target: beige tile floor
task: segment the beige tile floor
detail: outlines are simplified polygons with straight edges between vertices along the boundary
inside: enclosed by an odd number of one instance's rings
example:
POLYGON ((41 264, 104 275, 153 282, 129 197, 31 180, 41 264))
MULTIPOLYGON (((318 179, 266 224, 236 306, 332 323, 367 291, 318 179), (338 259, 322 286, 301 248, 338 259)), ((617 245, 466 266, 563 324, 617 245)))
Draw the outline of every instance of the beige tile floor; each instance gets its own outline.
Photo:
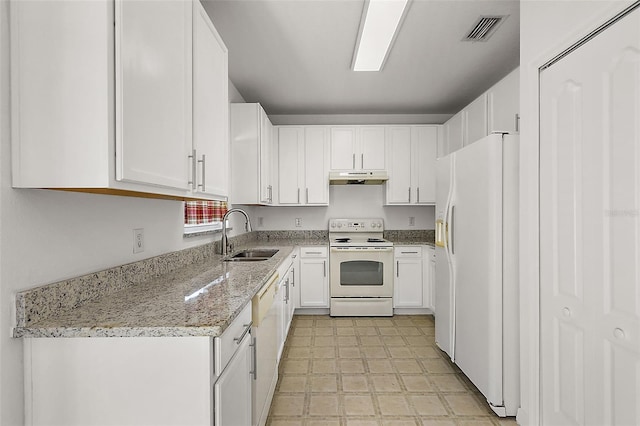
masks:
POLYGON ((433 316, 395 316, 391 318, 332 318, 328 316, 298 316, 294 317, 280 365, 279 378, 266 426, 296 425, 313 426, 434 425, 442 426, 459 425, 479 426, 516 425, 514 418, 500 419, 491 411, 484 398, 467 378, 436 346, 434 340, 435 329, 433 316))

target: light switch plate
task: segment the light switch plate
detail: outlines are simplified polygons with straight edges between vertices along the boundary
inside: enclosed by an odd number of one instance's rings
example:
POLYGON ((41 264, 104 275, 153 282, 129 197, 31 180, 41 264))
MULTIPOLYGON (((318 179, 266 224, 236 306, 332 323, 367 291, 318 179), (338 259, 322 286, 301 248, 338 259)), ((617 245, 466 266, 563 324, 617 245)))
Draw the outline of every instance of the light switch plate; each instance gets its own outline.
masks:
POLYGON ((144 252, 144 230, 143 228, 133 229, 133 253, 139 253, 144 252))

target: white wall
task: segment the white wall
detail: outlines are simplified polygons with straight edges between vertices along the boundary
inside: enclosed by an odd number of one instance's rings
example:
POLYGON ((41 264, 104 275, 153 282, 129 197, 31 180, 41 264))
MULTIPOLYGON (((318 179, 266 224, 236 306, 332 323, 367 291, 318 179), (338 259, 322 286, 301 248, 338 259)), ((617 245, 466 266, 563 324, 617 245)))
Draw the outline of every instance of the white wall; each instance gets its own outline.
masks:
POLYGON ((342 186, 330 186, 330 206, 326 207, 249 207, 254 230, 328 230, 328 219, 333 218, 347 218, 351 217, 384 218, 386 229, 402 230, 406 229, 411 230, 434 229, 435 215, 434 206, 383 206, 383 185, 346 185, 342 186), (415 226, 409 226, 409 217, 415 217, 415 226), (295 227, 295 218, 301 218, 301 227, 295 227), (263 225, 258 226, 262 217, 263 225))
POLYGON ((538 112, 538 68, 633 2, 629 0, 576 0, 552 1, 522 0, 520 8, 520 52, 521 94, 520 98, 521 136, 520 161, 521 170, 520 183, 520 224, 521 342, 521 361, 522 407, 517 420, 524 425, 539 425, 538 355, 539 351, 538 334, 539 321, 538 314, 539 303, 538 250, 538 112))

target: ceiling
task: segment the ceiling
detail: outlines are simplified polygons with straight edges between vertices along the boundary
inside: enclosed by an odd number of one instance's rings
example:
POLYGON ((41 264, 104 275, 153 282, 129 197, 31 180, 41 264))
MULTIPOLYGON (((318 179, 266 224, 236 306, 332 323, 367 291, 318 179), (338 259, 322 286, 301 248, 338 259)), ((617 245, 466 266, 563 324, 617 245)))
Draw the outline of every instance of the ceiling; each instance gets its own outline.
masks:
POLYGON ((260 102, 268 115, 311 114, 446 114, 455 113, 519 65, 519 0, 411 0, 391 51, 381 72, 355 72, 350 69, 365 0, 201 0, 229 50, 229 78, 247 102, 260 102), (486 42, 461 41, 481 17, 487 15, 509 15, 486 42))

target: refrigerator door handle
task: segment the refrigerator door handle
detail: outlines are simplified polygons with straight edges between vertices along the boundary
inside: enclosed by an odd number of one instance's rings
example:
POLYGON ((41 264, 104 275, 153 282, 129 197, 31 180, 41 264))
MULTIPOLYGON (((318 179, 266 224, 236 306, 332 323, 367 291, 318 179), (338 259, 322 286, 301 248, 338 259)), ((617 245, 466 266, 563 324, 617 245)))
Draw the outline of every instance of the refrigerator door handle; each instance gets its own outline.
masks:
POLYGON ((450 252, 452 255, 455 254, 454 240, 455 238, 454 230, 455 226, 455 206, 451 206, 450 220, 448 224, 449 228, 449 230, 448 234, 450 238, 449 237, 449 242, 450 252))

